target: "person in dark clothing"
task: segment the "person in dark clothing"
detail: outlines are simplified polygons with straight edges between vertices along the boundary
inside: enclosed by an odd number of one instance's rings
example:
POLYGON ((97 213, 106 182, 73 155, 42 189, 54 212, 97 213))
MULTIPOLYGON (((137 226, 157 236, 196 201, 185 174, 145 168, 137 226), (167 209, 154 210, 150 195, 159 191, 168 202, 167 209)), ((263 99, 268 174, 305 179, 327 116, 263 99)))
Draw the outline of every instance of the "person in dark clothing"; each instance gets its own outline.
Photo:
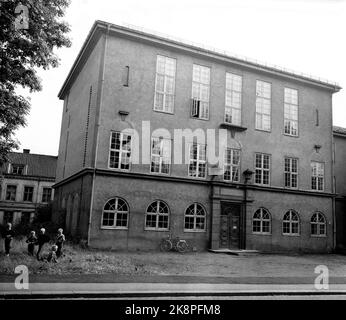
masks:
POLYGON ((12 229, 12 225, 11 223, 7 223, 6 229, 3 235, 5 247, 5 252, 6 256, 9 256, 10 253, 11 243, 14 236, 14 233, 12 229))
POLYGON ((63 233, 63 229, 59 228, 61 229, 58 229, 58 233, 56 239, 57 252, 56 253, 57 258, 61 257, 62 253, 63 244, 65 241, 65 237, 63 233))
POLYGON ((50 241, 49 237, 45 234, 45 230, 43 227, 40 231, 40 234, 38 236, 37 243, 39 247, 36 256, 38 261, 39 260, 40 262, 41 258, 40 254, 44 245, 50 241))
POLYGON ((31 232, 29 236, 26 241, 27 244, 28 242, 28 254, 31 256, 35 255, 34 254, 34 250, 35 246, 37 243, 38 237, 37 239, 35 231, 31 231, 31 232))

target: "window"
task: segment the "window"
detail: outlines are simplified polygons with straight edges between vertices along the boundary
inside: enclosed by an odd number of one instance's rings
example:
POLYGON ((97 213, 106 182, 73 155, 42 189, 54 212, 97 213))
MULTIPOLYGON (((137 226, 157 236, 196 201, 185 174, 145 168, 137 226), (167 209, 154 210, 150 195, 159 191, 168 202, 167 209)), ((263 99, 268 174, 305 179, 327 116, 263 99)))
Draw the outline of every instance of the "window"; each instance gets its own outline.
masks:
POLYGON ((270 156, 266 154, 255 153, 255 184, 262 185, 269 185, 270 183, 270 156))
POLYGON ((192 94, 192 117, 207 120, 209 119, 209 107, 210 85, 210 68, 197 65, 193 65, 193 71, 192 94))
POLYGON ((312 190, 323 191, 324 189, 324 163, 317 162, 313 162, 311 163, 312 175, 312 190))
POLYGON ((285 182, 285 187, 288 188, 297 188, 298 186, 298 159, 292 158, 285 158, 284 170, 285 182))
POLYGON ((171 154, 171 140, 162 138, 152 138, 151 168, 151 172, 154 173, 169 174, 170 172, 171 154))
POLYGON ((108 201, 104 207, 102 219, 102 227, 112 229, 127 229, 128 227, 129 209, 128 205, 125 200, 119 198, 115 198, 108 201))
POLYGON ((226 73, 226 93, 225 122, 237 125, 241 125, 241 105, 242 83, 242 77, 231 73, 226 73))
POLYGON ((229 148, 227 148, 225 153, 224 170, 224 180, 234 182, 239 182, 240 178, 240 173, 239 175, 240 169, 240 150, 233 149, 229 148))
POLYGON ((257 81, 256 86, 256 129, 268 131, 272 130, 271 129, 271 84, 266 82, 261 81, 257 81))
POLYGON ((9 201, 16 201, 16 196, 17 186, 9 185, 7 186, 6 195, 6 200, 9 201))
POLYGON ((174 112, 174 104, 175 84, 176 64, 176 60, 174 59, 158 55, 157 58, 156 81, 155 91, 155 95, 154 110, 172 113, 174 112))
POLYGON ((51 201, 52 197, 52 189, 50 188, 43 188, 42 199, 42 203, 49 203, 51 201))
POLYGON ((264 208, 259 208, 255 213, 253 217, 253 233, 270 234, 271 232, 271 216, 268 210, 264 208))
POLYGON ((285 88, 284 99, 284 133, 289 135, 296 136, 298 135, 298 91, 293 89, 285 88))
POLYGON ((155 202, 151 204, 148 208, 146 212, 145 223, 145 228, 146 230, 150 230, 165 231, 169 229, 169 209, 167 205, 162 201, 155 201, 155 202))
POLYGON ((17 164, 12 164, 11 167, 10 172, 11 174, 20 175, 24 175, 25 173, 25 165, 17 164))
POLYGON ((206 178, 206 146, 207 145, 194 143, 190 145, 190 152, 189 169, 188 173, 189 177, 202 178, 206 178))
POLYGON ((112 169, 130 170, 131 146, 131 135, 123 133, 117 132, 111 132, 110 152, 109 167, 112 169))
POLYGON ((130 68, 129 66, 125 66, 123 72, 123 86, 128 87, 129 85, 130 68))
POLYGON ((24 188, 24 192, 23 201, 28 202, 32 202, 33 200, 33 196, 34 188, 32 187, 25 186, 24 188))
POLYGON ((317 212, 312 216, 311 221, 311 235, 314 236, 326 236, 326 220, 323 214, 319 212, 317 212))
POLYGON ((300 229, 300 221, 298 213, 292 210, 290 210, 284 215, 283 222, 283 234, 286 235, 299 235, 300 229))
POLYGON ((185 214, 185 226, 184 231, 187 232, 205 232, 206 230, 206 212, 203 206, 197 203, 194 203, 186 209, 185 214))

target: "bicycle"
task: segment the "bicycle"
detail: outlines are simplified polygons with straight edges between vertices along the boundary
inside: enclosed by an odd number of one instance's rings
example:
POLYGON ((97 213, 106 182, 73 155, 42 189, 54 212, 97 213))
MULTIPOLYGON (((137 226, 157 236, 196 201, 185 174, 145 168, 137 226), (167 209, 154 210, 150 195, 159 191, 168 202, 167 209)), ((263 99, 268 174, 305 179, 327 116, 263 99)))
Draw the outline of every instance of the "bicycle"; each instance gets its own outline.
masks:
POLYGON ((178 252, 183 253, 187 252, 188 248, 188 244, 187 244, 186 240, 182 240, 178 237, 172 238, 172 237, 171 233, 168 237, 161 240, 160 247, 161 251, 170 252, 168 251, 174 250, 178 252))

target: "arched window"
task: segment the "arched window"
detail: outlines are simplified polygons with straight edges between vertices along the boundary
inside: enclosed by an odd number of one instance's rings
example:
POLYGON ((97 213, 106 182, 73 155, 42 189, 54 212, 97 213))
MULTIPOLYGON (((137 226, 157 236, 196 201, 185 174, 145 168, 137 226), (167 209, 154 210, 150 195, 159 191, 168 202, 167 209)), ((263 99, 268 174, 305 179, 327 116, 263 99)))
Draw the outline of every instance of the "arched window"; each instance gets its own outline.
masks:
POLYGON ((158 200, 149 205, 147 209, 145 219, 145 229, 147 230, 151 230, 164 231, 169 229, 169 208, 167 204, 162 201, 158 200))
POLYGON ((268 210, 264 208, 260 208, 254 213, 253 220, 253 233, 270 234, 271 232, 271 216, 268 210))
POLYGON ((108 229, 106 228, 113 229, 128 229, 129 207, 126 201, 120 198, 113 198, 106 203, 103 210, 102 223, 102 227, 108 229))
POLYGON ((283 221, 283 234, 286 235, 299 235, 300 231, 300 221, 298 213, 293 210, 289 210, 284 216, 283 221))
POLYGON ((316 236, 325 236, 326 234, 326 220, 325 216, 321 213, 319 212, 317 212, 313 214, 311 218, 311 235, 316 236))
POLYGON ((194 203, 186 209, 185 214, 185 226, 184 231, 187 232, 205 232, 206 230, 206 212, 203 206, 197 203, 194 203))

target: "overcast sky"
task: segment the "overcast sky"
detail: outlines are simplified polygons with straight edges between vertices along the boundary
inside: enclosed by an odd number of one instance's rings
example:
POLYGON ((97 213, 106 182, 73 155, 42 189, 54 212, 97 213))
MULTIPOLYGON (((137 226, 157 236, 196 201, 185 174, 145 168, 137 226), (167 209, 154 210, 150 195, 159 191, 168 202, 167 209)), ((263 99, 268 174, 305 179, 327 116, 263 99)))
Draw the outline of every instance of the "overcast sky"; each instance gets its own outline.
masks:
POLYGON ((19 130, 16 135, 22 148, 29 149, 34 153, 57 155, 58 151, 63 103, 56 97, 94 21, 98 19, 117 24, 130 24, 222 49, 262 61, 336 81, 345 89, 334 95, 333 108, 334 124, 346 127, 346 42, 345 36, 346 26, 346 0, 198 0, 73 0, 64 19, 71 25, 70 37, 73 44, 71 48, 58 50, 57 53, 61 59, 60 67, 46 71, 38 71, 42 81, 43 91, 29 95, 31 99, 32 107, 27 127, 19 130))

